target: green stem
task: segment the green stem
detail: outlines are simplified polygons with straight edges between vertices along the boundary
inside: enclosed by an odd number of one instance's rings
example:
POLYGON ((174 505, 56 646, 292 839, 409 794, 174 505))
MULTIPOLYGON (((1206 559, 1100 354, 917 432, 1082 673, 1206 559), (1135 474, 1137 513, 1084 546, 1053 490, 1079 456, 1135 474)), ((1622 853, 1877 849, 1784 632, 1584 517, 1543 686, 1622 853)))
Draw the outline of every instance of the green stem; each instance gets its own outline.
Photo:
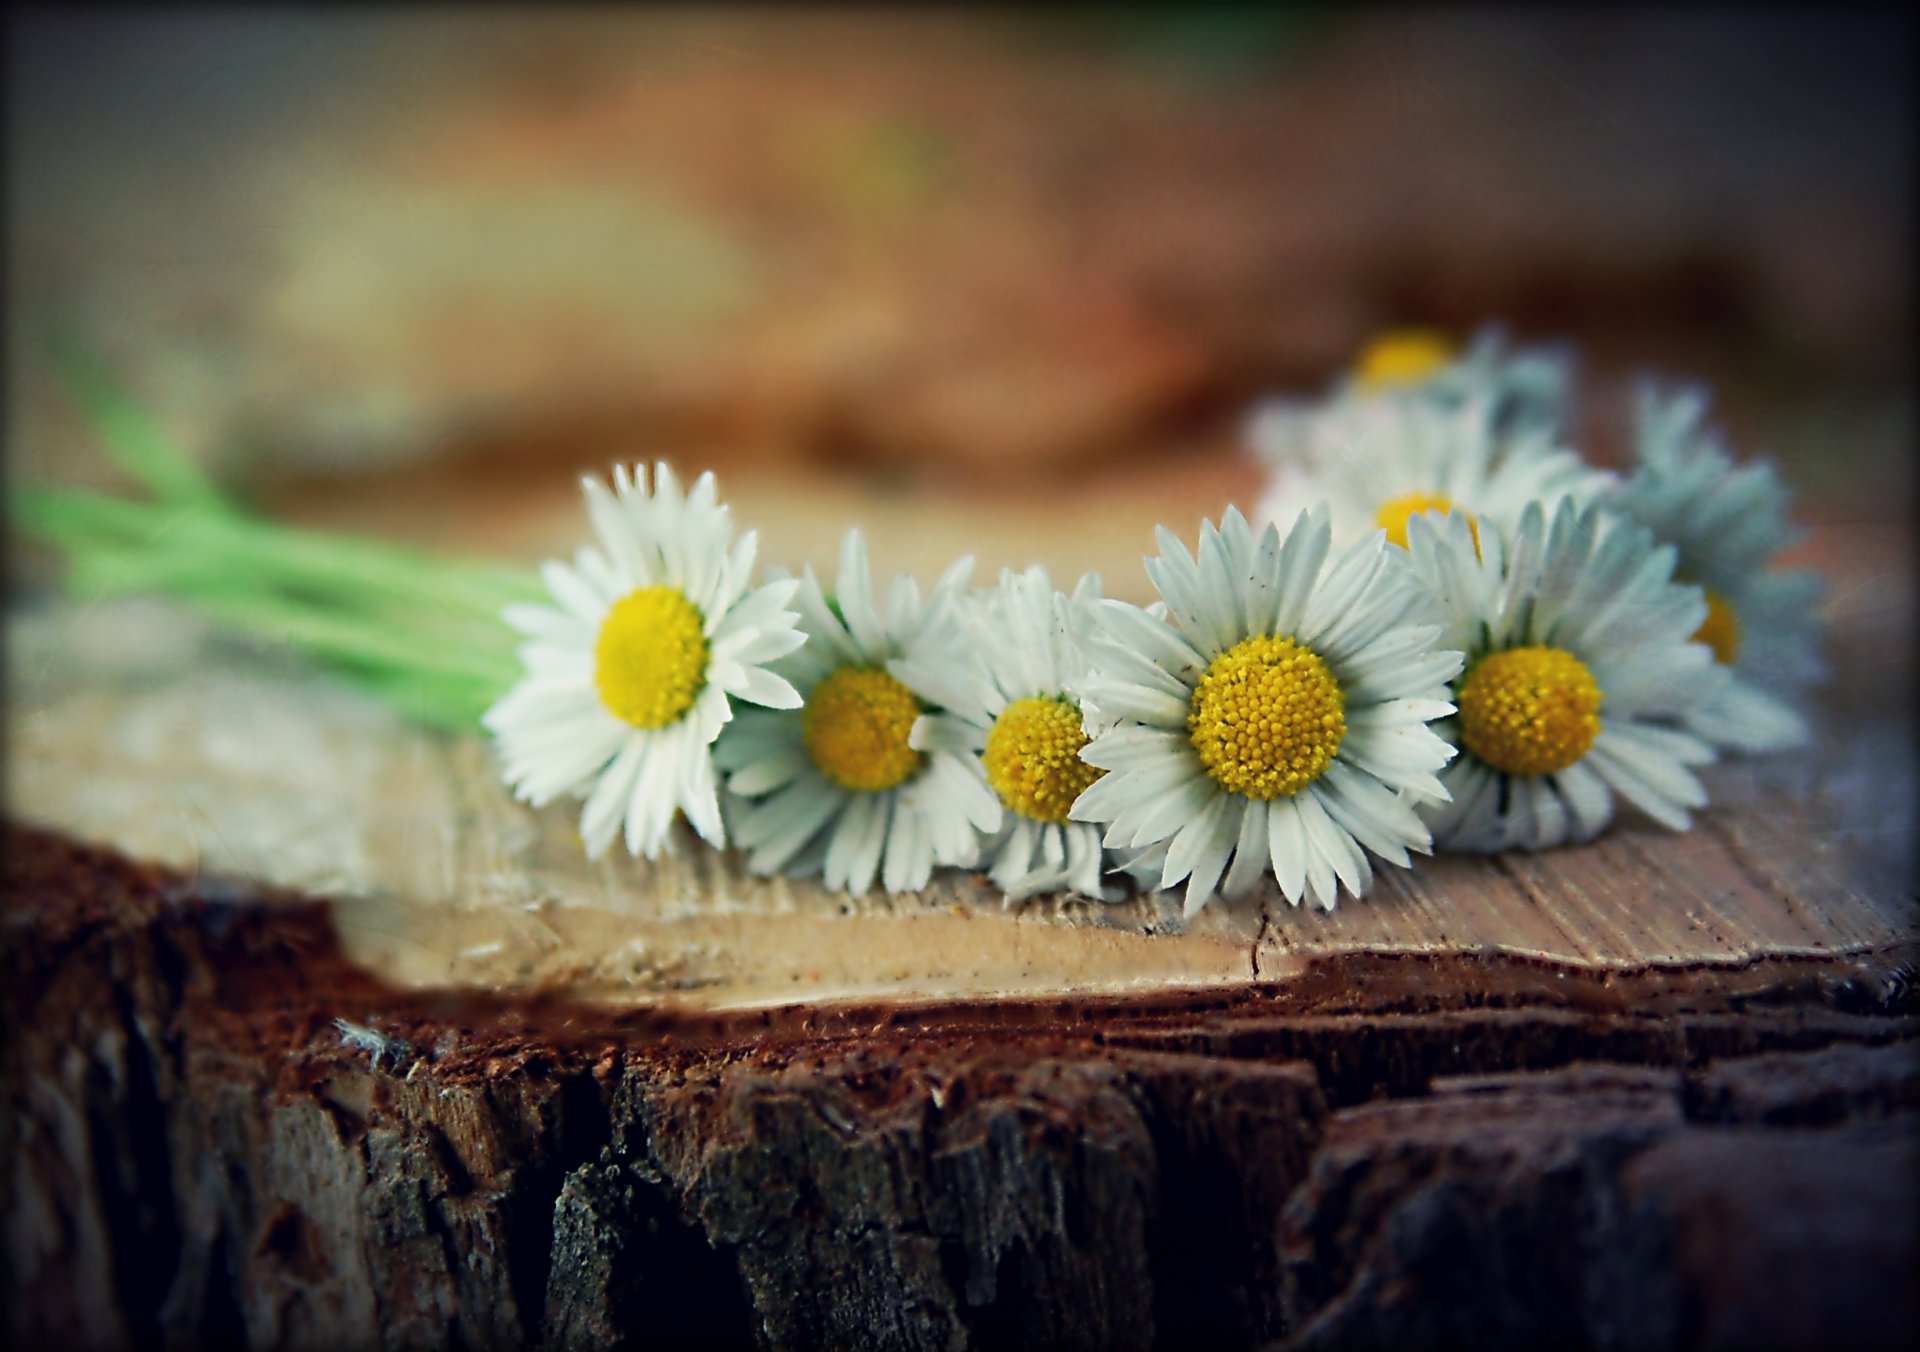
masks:
POLYGON ((546 592, 533 571, 479 560, 450 559, 403 546, 281 526, 246 516, 194 463, 170 445, 155 421, 114 386, 102 367, 78 346, 56 336, 49 345, 58 370, 115 462, 155 496, 149 503, 80 490, 44 488, 18 491, 9 505, 21 527, 60 546, 70 558, 69 586, 80 595, 155 593, 173 596, 244 632, 295 644, 420 722, 455 731, 472 731, 483 711, 519 679, 518 636, 498 618, 510 603, 543 599, 546 592))
POLYGON ((76 561, 75 586, 92 595, 161 591, 264 640, 288 640, 324 658, 379 666, 396 672, 451 677, 483 683, 504 692, 519 675, 513 632, 496 624, 492 645, 447 642, 411 629, 368 622, 370 618, 272 595, 214 591, 201 586, 169 587, 164 579, 156 586, 144 560, 102 552, 76 561))
POLYGON ((374 542, 279 527, 236 516, 131 502, 80 490, 39 489, 20 493, 15 515, 26 529, 62 537, 72 550, 106 539, 150 549, 188 552, 202 559, 207 572, 245 574, 265 570, 287 585, 316 587, 340 596, 354 588, 378 596, 488 611, 493 616, 508 603, 538 599, 543 591, 532 572, 479 561, 447 559, 374 542))
POLYGON ((62 333, 48 336, 47 347, 57 369, 113 459, 159 499, 177 505, 219 511, 232 511, 232 504, 194 462, 171 446, 153 418, 114 384, 101 364, 78 343, 62 333))
POLYGON ((382 670, 342 667, 341 675, 356 682, 409 718, 449 732, 475 732, 485 711, 500 697, 504 690, 489 685, 445 679, 433 680, 382 670))

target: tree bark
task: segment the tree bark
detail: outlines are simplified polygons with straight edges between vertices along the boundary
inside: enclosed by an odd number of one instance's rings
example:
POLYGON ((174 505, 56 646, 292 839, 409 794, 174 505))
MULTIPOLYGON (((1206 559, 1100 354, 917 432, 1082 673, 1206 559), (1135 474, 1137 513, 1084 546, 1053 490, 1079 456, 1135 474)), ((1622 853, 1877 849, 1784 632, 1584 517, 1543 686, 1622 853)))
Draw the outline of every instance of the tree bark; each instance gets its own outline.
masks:
POLYGON ((43 832, 14 828, 7 842, 10 1331, 31 1345, 998 1347, 1341 1346, 1363 1344, 1753 1345, 1886 1338, 1911 1325, 1919 1079, 1910 944, 1849 958, 1764 959, 1737 973, 1591 973, 1499 957, 1332 957, 1286 984, 1214 993, 712 1011, 597 1007, 546 996, 401 989, 347 961, 324 902, 208 886, 43 832))

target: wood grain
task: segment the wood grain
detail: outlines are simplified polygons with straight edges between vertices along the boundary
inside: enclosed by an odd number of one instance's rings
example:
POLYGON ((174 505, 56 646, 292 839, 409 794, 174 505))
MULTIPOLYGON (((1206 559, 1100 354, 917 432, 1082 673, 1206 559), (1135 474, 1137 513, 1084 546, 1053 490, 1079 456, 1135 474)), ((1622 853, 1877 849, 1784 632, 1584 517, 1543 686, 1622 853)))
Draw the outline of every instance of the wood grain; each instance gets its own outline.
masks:
POLYGON ((1595 844, 1545 854, 1421 859, 1412 870, 1383 869, 1375 893, 1330 912, 1289 907, 1275 890, 1180 921, 1176 894, 1136 896, 1115 905, 1049 897, 1009 910, 983 878, 948 872, 919 894, 846 898, 807 880, 750 877, 735 854, 710 851, 686 835, 662 861, 585 860, 568 804, 532 812, 502 791, 484 741, 424 734, 274 649, 234 644, 163 603, 121 602, 20 613, 9 625, 8 799, 15 816, 164 864, 333 898, 350 953, 405 986, 475 984, 714 1008, 887 997, 910 1000, 1239 986, 1289 980, 1314 959, 1345 954, 1502 954, 1589 971, 1740 967, 1764 960, 1891 955, 1919 930, 1911 897, 1860 885, 1859 853, 1840 836, 1847 801, 1814 760, 1714 766, 1715 805, 1691 832, 1673 835, 1630 815, 1595 844))

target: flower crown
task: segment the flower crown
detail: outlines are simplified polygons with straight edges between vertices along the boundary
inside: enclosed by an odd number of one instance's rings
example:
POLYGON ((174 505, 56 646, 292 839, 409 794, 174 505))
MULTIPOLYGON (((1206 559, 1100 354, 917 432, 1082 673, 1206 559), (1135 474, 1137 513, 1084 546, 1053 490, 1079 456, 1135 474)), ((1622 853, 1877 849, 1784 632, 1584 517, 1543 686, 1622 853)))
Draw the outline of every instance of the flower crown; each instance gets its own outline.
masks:
POLYGON ((1807 740, 1800 696, 1819 675, 1816 578, 1770 566, 1787 542, 1786 493, 1770 465, 1734 463, 1695 388, 1642 387, 1635 414, 1633 467, 1624 477, 1593 467, 1565 443, 1573 382, 1564 352, 1510 348, 1490 330, 1461 353, 1432 333, 1390 334, 1320 399, 1267 401, 1248 422, 1248 440, 1271 474, 1251 519, 1231 507, 1189 546, 1163 527, 1145 569, 1159 600, 1145 608, 1105 596, 1091 574, 1064 592, 1037 566, 973 588, 970 559, 959 560, 925 593, 906 575, 875 585, 860 531, 846 534, 833 580, 757 568, 755 534, 737 537, 711 473, 685 487, 666 463, 583 484, 594 540, 529 583, 515 570, 263 525, 231 505, 82 363, 70 368, 111 449, 154 493, 152 505, 57 489, 23 494, 23 521, 69 549, 77 588, 170 591, 244 626, 287 635, 422 719, 492 733, 506 784, 532 806, 577 797, 584 849, 654 857, 674 846, 678 818, 709 846, 741 848, 754 871, 812 874, 847 892, 924 888, 936 868, 982 869, 1010 902, 1055 890, 1113 900, 1122 887, 1183 888, 1186 914, 1273 881, 1291 903, 1367 893, 1378 861, 1407 868, 1414 853, 1540 849, 1594 838, 1622 800, 1675 831, 1708 799, 1695 769, 1722 754, 1763 753, 1807 740))
POLYGON ((597 543, 545 572, 553 604, 510 608, 526 675, 486 716, 515 793, 537 806, 564 794, 584 798, 580 832, 593 855, 621 834, 634 854, 657 855, 678 813, 712 846, 739 845, 757 872, 819 873, 832 889, 919 889, 936 867, 983 868, 1010 900, 1059 889, 1112 898, 1106 875, 1123 871, 1145 888, 1185 887, 1186 914, 1272 879, 1291 903, 1366 893, 1377 860, 1406 868, 1413 852, 1546 848, 1597 836, 1622 800, 1680 831, 1707 796, 1693 770, 1723 750, 1760 751, 1805 739, 1791 691, 1814 673, 1777 655, 1809 652, 1810 581, 1765 567, 1782 542, 1783 497, 1769 468, 1737 468, 1706 427, 1699 393, 1642 392, 1636 468, 1623 483, 1562 444, 1570 386, 1565 359, 1483 337, 1463 356, 1419 333, 1383 339, 1324 400, 1262 407, 1249 432, 1274 474, 1252 524, 1235 508, 1202 527, 1195 551, 1162 527, 1146 570, 1161 600, 1147 609, 1102 596, 1095 576, 1062 593, 1037 566, 974 590, 962 559, 924 596, 907 576, 876 587, 859 531, 848 532, 830 589, 811 572, 750 582, 754 536, 734 544, 710 474, 685 492, 667 465, 585 486, 597 543))

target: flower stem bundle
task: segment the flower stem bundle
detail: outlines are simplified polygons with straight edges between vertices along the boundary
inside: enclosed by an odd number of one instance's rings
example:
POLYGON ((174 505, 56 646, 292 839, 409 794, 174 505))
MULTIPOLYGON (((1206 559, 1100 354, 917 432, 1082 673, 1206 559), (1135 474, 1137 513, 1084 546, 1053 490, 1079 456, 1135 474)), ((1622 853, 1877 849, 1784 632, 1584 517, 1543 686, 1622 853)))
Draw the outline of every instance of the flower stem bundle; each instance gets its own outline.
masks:
POLYGON ((519 673, 511 636, 498 622, 503 606, 540 595, 538 578, 521 569, 486 561, 454 559, 389 543, 298 529, 252 517, 220 491, 191 460, 170 447, 153 420, 107 383, 85 358, 63 351, 62 372, 104 446, 149 495, 143 500, 78 489, 28 488, 14 493, 12 507, 17 524, 63 549, 71 594, 90 599, 145 593, 173 596, 238 631, 298 648, 375 692, 411 717, 444 729, 471 730, 484 710, 513 684, 519 673))

